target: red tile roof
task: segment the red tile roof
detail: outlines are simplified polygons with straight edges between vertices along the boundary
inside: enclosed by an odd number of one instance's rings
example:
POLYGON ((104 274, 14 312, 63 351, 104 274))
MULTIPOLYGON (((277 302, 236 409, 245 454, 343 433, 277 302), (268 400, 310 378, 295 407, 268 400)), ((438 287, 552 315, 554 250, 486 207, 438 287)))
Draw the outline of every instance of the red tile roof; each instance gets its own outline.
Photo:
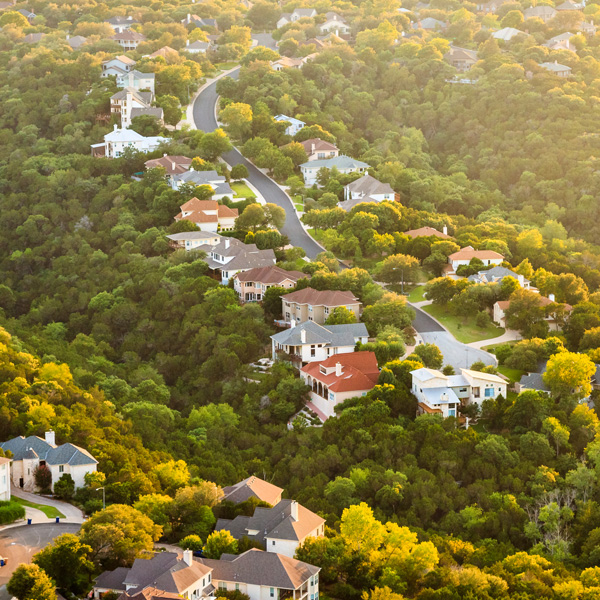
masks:
POLYGON ((194 222, 216 222, 222 218, 237 218, 238 214, 238 209, 233 209, 225 205, 219 204, 214 200, 200 200, 194 197, 180 207, 182 212, 178 214, 175 218, 176 221, 181 220, 188 220, 194 222), (191 214, 186 216, 182 216, 183 212, 191 212, 191 214), (218 214, 208 214, 206 213, 216 211, 218 214))
POLYGON ((303 372, 326 385, 332 392, 342 392, 370 390, 376 385, 379 375, 379 371, 375 354, 367 351, 361 351, 352 353, 335 355, 323 361, 309 363, 302 368, 303 372), (342 366, 342 374, 338 376, 334 370, 329 376, 322 373, 320 367, 335 368, 338 363, 342 366))
POLYGON ((350 304, 358 304, 361 302, 350 291, 328 290, 319 291, 309 287, 287 294, 282 297, 286 302, 291 302, 301 304, 306 304, 316 306, 344 306, 350 304))
POLYGON ((504 259, 504 256, 494 251, 488 250, 475 250, 471 247, 466 247, 448 256, 451 261, 458 260, 470 260, 474 258, 482 259, 500 259, 504 259))

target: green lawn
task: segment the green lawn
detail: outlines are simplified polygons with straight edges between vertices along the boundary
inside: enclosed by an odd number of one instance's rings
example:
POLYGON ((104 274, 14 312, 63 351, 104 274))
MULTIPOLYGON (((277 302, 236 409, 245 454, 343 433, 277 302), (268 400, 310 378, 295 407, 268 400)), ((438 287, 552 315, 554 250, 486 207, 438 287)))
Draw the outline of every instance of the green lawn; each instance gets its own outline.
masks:
POLYGON ((421 302, 427 299, 423 295, 425 291, 425 286, 420 285, 413 288, 408 295, 408 302, 421 302))
POLYGON ((323 230, 319 229, 308 229, 308 233, 317 241, 322 244, 323 236, 323 230))
POLYGON ((52 519, 57 517, 61 518, 65 518, 65 515, 61 513, 58 509, 52 506, 41 504, 34 503, 11 495, 11 500, 20 504, 24 506, 37 509, 43 512, 47 517, 52 519))
POLYGON ((255 198, 256 194, 243 182, 231 182, 230 187, 234 190, 235 194, 234 198, 255 198))
POLYGON ((228 62, 218 63, 214 66, 218 69, 222 71, 227 71, 237 66, 239 63, 235 61, 230 61, 232 62, 228 62))
POLYGON ((495 351, 496 347, 500 346, 509 345, 514 345, 522 341, 523 340, 511 340, 504 342, 501 344, 492 344, 488 346, 483 347, 482 349, 495 354, 495 351))
POLYGON ((499 366, 498 371, 502 374, 507 377, 513 382, 518 382, 522 376, 526 372, 521 370, 517 369, 510 368, 505 366, 499 366))
POLYGON ((498 337, 504 333, 504 329, 493 325, 482 328, 478 327, 475 322, 475 318, 470 318, 465 321, 463 317, 458 317, 450 313, 446 307, 438 305, 423 306, 423 310, 435 318, 447 328, 459 342, 468 343, 498 337))

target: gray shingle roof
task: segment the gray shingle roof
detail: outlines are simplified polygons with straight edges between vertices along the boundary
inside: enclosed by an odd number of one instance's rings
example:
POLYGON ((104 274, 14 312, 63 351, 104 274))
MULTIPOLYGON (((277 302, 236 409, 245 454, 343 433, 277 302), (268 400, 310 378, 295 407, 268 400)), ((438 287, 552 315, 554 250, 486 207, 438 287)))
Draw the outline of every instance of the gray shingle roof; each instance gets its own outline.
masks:
POLYGON ((389 183, 382 183, 375 178, 368 174, 367 174, 362 177, 352 182, 345 186, 348 191, 355 194, 357 193, 361 193, 368 196, 375 194, 395 194, 389 183))
POLYGON ((520 380, 520 385, 525 388, 528 389, 540 391, 549 392, 550 388, 546 384, 543 379, 543 373, 532 373, 527 375, 523 375, 520 380))
POLYGON ((334 346, 347 346, 355 344, 355 338, 362 337, 368 337, 368 333, 366 327, 363 323, 359 323, 342 325, 331 325, 327 326, 318 324, 313 321, 306 321, 296 326, 273 335, 271 338, 279 344, 288 345, 295 345, 325 343, 334 346), (301 331, 306 331, 306 342, 301 342, 301 331))
POLYGON ((519 275, 513 271, 505 267, 500 266, 496 266, 486 271, 482 271, 468 277, 469 281, 486 283, 490 283, 495 281, 499 281, 506 277, 512 277, 518 281, 519 275))
POLYGON ((163 120, 163 109, 159 107, 147 107, 143 108, 135 107, 131 109, 131 117, 132 119, 139 116, 148 115, 153 117, 159 120, 163 120))
POLYGON ((321 159, 304 163, 300 167, 320 168, 324 167, 330 169, 334 167, 339 169, 356 168, 369 168, 368 164, 345 155, 339 155, 341 156, 325 159, 321 159))
POLYGON ((119 567, 111 571, 106 571, 102 573, 96 578, 95 587, 120 591, 125 591, 126 587, 124 582, 126 577, 130 570, 125 567, 119 567))
POLYGON ((17 461, 30 457, 27 450, 32 449, 41 460, 45 460, 48 464, 55 465, 65 464, 78 465, 96 464, 98 461, 86 450, 69 443, 54 447, 49 444, 44 440, 36 436, 32 436, 26 437, 21 436, 0 444, 0 448, 13 452, 13 460, 17 461))

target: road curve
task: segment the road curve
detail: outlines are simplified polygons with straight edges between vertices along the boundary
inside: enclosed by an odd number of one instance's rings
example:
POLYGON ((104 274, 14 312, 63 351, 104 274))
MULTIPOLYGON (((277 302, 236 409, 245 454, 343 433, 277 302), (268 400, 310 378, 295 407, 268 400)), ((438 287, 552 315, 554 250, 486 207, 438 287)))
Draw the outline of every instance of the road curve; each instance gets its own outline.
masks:
MULTIPOLYGON (((249 174, 248 180, 261 194, 267 202, 273 203, 283 208, 286 214, 286 221, 281 233, 288 237, 292 245, 303 248, 310 259, 314 259, 323 250, 303 228, 290 198, 275 182, 246 159, 242 155, 237 149, 233 149, 222 157, 230 167, 241 163, 247 167, 249 174)), ((218 127, 215 110, 218 99, 216 88, 218 78, 203 89, 194 101, 193 112, 193 117, 196 128, 206 132, 214 131, 218 127)), ((226 75, 236 79, 239 74, 239 67, 226 75)))

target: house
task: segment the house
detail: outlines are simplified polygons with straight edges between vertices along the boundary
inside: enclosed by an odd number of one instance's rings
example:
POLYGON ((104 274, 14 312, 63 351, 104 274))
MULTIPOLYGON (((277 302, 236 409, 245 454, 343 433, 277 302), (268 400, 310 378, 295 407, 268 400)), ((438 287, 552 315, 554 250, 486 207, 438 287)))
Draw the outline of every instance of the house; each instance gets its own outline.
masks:
POLYGON ((460 374, 447 376, 437 370, 424 368, 411 371, 412 381, 411 391, 418 400, 418 413, 440 414, 444 417, 457 417, 459 407, 471 404, 481 405, 485 399, 494 399, 501 395, 506 398, 507 384, 505 380, 496 375, 460 368, 460 374))
POLYGON ((428 31, 442 31, 447 27, 447 23, 431 17, 427 17, 412 24, 413 29, 420 29, 428 31))
POLYGON ((175 175, 184 173, 190 169, 193 160, 184 156, 170 156, 165 153, 162 158, 147 160, 145 164, 146 169, 157 168, 164 168, 166 172, 167 177, 171 177, 175 175))
POLYGON ((520 380, 515 386, 517 392, 520 393, 527 390, 532 390, 549 393, 551 391, 543 379, 543 373, 539 373, 530 373, 523 375, 520 380))
POLYGON ((174 217, 175 221, 186 220, 194 223, 199 227, 201 231, 214 232, 221 230, 225 231, 233 229, 238 215, 238 209, 232 209, 225 205, 219 203, 215 200, 200 200, 195 197, 180 206, 181 212, 174 217))
POLYGON ((252 600, 287 599, 310 600, 318 600, 319 596, 318 580, 320 568, 284 555, 271 552, 266 552, 256 549, 251 549, 240 555, 223 554, 219 560, 200 558, 195 560, 212 570, 213 583, 219 590, 232 592, 236 590, 248 596, 252 600))
POLYGON ((511 277, 518 281, 520 287, 524 289, 531 289, 530 284, 531 282, 521 275, 505 267, 497 266, 487 270, 481 271, 468 277, 468 280, 474 283, 479 284, 500 283, 506 277, 511 277))
POLYGON ((509 27, 505 27, 491 34, 494 39, 505 41, 509 41, 519 35, 527 35, 526 33, 519 30, 515 28, 509 27))
POLYGON ((296 286, 297 281, 304 278, 308 278, 308 275, 298 271, 287 271, 277 266, 269 266, 267 267, 253 269, 237 274, 234 278, 234 289, 237 293, 241 302, 248 302, 261 301, 266 291, 271 287, 275 286, 290 289, 296 286))
POLYGON ((414 239, 421 237, 429 237, 433 236, 442 239, 452 239, 452 237, 447 234, 447 226, 443 226, 443 233, 432 227, 426 226, 417 229, 405 231, 403 234, 414 239))
POLYGON ((145 41, 146 37, 142 34, 134 30, 126 30, 116 34, 109 39, 117 42, 123 49, 127 51, 136 49, 140 43, 145 41))
POLYGON ((452 66, 460 72, 466 72, 479 60, 476 51, 453 46, 451 46, 448 52, 444 55, 444 59, 452 66))
POLYGON ((124 88, 128 87, 138 91, 150 91, 154 96, 155 90, 155 73, 143 73, 136 70, 131 70, 123 74, 117 76, 117 86, 124 88))
POLYGON ((46 35, 45 33, 30 33, 25 36, 21 41, 24 43, 31 44, 36 44, 40 42, 46 35))
POLYGON ((26 9, 19 9, 16 11, 26 18, 29 22, 30 23, 32 23, 36 16, 36 14, 26 9))
POLYGON ((323 420, 335 416, 335 407, 347 399, 366 395, 377 383, 379 376, 379 370, 376 357, 374 352, 360 351, 351 353, 332 356, 322 361, 310 362, 300 369, 300 376, 311 389, 309 393, 312 405, 317 408, 316 414, 323 420))
MULTIPOLYGON (((131 568, 120 567, 112 571, 106 571, 96 578, 93 588, 93 597, 99 599, 106 593, 110 591, 117 593, 126 594, 125 598, 131 598, 147 590, 151 592, 155 590, 168 594, 170 598, 182 597, 197 600, 213 598, 214 584, 212 580, 212 569, 198 561, 193 560, 193 554, 191 550, 184 550, 183 558, 179 558, 176 552, 156 552, 149 559, 143 558, 136 558, 131 568)), ((146 600, 150 600, 155 597, 166 597, 160 594, 151 593, 141 596, 146 600)))
POLYGON ((337 157, 339 154, 338 148, 332 143, 322 140, 319 138, 312 138, 299 143, 303 146, 309 161, 320 160, 337 157))
POLYGON ((282 311, 285 323, 312 321, 319 324, 323 324, 334 310, 339 307, 344 307, 354 313, 357 322, 360 318, 362 304, 351 292, 335 290, 318 290, 308 287, 282 296, 282 311))
POLYGON ((535 5, 537 6, 532 6, 526 9, 523 14, 526 21, 527 20, 533 18, 537 18, 541 19, 544 23, 548 22, 556 16, 557 11, 552 6, 546 5, 535 5))
POLYGON ((238 504, 246 501, 252 498, 256 498, 273 506, 277 505, 281 500, 283 489, 255 476, 251 476, 231 486, 227 486, 223 488, 224 497, 221 500, 238 504))
POLYGON ((300 165, 300 169, 306 185, 310 186, 317 183, 317 177, 318 173, 321 168, 330 169, 336 168, 340 173, 345 174, 357 172, 362 173, 368 169, 369 165, 363 162, 344 155, 334 157, 310 161, 300 165))
POLYGON ((306 40, 297 42, 299 47, 314 45, 316 51, 323 50, 332 45, 325 40, 316 37, 306 40))
POLYGON ((147 56, 152 59, 160 58, 164 58, 166 62, 167 61, 177 59, 179 56, 179 52, 169 46, 165 46, 147 56))
MULTIPOLYGON (((285 56, 270 63, 271 68, 276 71, 281 71, 286 68, 292 68, 299 69, 305 64, 306 60, 305 58, 294 58, 285 56)), ((293 133, 288 133, 288 130, 285 131, 289 135, 293 135, 293 133)), ((291 118, 284 119, 291 122, 291 118)), ((276 117, 275 120, 283 120, 276 117)), ((301 120, 297 122, 302 123, 301 120)))
POLYGON ((209 185, 213 188, 213 192, 212 196, 213 200, 221 200, 226 197, 233 198, 235 193, 227 181, 225 177, 220 175, 215 170, 203 171, 195 171, 191 166, 188 171, 173 175, 170 182, 173 189, 177 190, 184 184, 195 186, 209 185))
POLYGON ((272 360, 277 360, 279 356, 283 355, 293 363, 300 366, 309 362, 320 361, 334 355, 353 353, 357 342, 368 343, 368 333, 364 323, 360 323, 340 325, 319 325, 313 321, 307 321, 271 336, 272 344, 272 360))
POLYGON ((469 265, 471 260, 475 258, 481 260, 484 265, 501 265, 504 259, 504 256, 494 251, 488 250, 474 250, 471 246, 467 246, 456 252, 449 255, 448 260, 452 270, 448 272, 456 272, 457 268, 462 265, 469 265))
POLYGON ((136 62, 124 55, 121 55, 102 63, 102 70, 101 77, 115 76, 118 77, 127 73, 135 67, 136 62))
POLYGON ((501 6, 506 3, 512 0, 490 0, 487 2, 481 2, 477 4, 477 11, 487 13, 496 13, 501 6))
POLYGON ((545 62, 540 64, 540 67, 554 74, 559 77, 567 78, 571 75, 572 71, 571 67, 565 65, 559 64, 556 60, 553 62, 545 62))
POLYGON ((364 176, 344 186, 344 199, 339 206, 348 212, 358 204, 366 202, 372 202, 393 201, 395 198, 395 192, 388 183, 382 183, 367 173, 364 176))
POLYGON ((15 5, 16 1, 17 0, 9 0, 11 1, 6 1, 0 2, 0 11, 3 11, 11 8, 15 5))
POLYGON ((182 24, 189 27, 191 29, 204 27, 208 28, 212 28, 218 30, 218 24, 215 18, 203 18, 196 15, 188 13, 185 18, 181 22, 182 24))
POLYGON ((575 52, 576 50, 575 46, 572 45, 570 41, 574 34, 570 32, 566 32, 559 35, 552 37, 543 45, 553 50, 559 50, 563 49, 568 50, 575 52))
POLYGON ((80 35, 71 37, 67 34, 67 42, 73 50, 78 50, 87 43, 88 39, 85 37, 80 35))
POLYGON ((196 41, 191 43, 187 39, 186 46, 182 49, 187 52, 193 54, 205 54, 212 46, 210 42, 196 41))
MULTIPOLYGON (((223 285, 227 285, 231 277, 240 272, 247 271, 251 269, 270 266, 275 264, 276 258, 273 249, 259 250, 255 244, 245 244, 234 238, 230 238, 224 237, 216 246, 212 246, 207 252, 208 256, 205 260, 208 264, 209 268, 219 274, 223 285)), ((203 250, 200 246, 198 249, 203 250)))
POLYGON ((57 446, 55 442, 55 432, 51 430, 46 432, 44 439, 36 436, 25 437, 21 436, 0 444, 0 449, 12 452, 12 483, 19 488, 29 491, 35 491, 36 487, 34 475, 36 469, 44 464, 51 470, 53 485, 64 474, 69 474, 73 479, 76 489, 85 486, 85 475, 96 471, 97 461, 88 451, 70 443, 57 446))
POLYGON ((285 122, 290 123, 284 132, 288 135, 293 136, 297 133, 307 124, 302 121, 285 115, 278 115, 274 117, 274 121, 281 122, 285 122))
POLYGON ((303 506, 296 501, 284 499, 271 508, 261 507, 255 508, 253 516, 249 517, 244 515, 238 516, 232 520, 226 519, 218 519, 214 531, 228 530, 234 538, 239 540, 245 537, 262 544, 268 553, 276 553, 289 557, 293 557, 298 547, 309 537, 323 537, 325 520, 303 506))
MULTIPOLYGON (((510 305, 510 301, 497 301, 493 307, 493 320, 502 327, 506 328, 506 311, 510 305)), ((560 306, 565 312, 569 313, 574 309, 571 305, 564 303, 556 303, 554 294, 550 294, 549 297, 539 296, 540 302, 540 307, 549 307, 554 304, 559 304, 560 306)), ((548 323, 550 330, 555 331, 560 330, 560 324, 557 318, 558 311, 553 312, 547 312, 547 313, 544 319, 548 323)))
POLYGON ((590 22, 582 21, 579 27, 579 32, 584 33, 585 35, 594 36, 597 30, 597 26, 595 26, 593 21, 590 22))
POLYGON ((223 238, 219 234, 206 231, 192 231, 188 232, 183 232, 165 236, 171 241, 171 245, 177 248, 182 248, 188 251, 198 249, 206 252, 210 252, 211 247, 218 245, 223 238))
POLYGON ((318 26, 321 33, 325 34, 333 31, 337 35, 347 35, 351 33, 351 28, 345 20, 335 12, 327 12, 325 16, 326 20, 318 26))
POLYGON ((277 22, 276 27, 278 29, 288 24, 296 21, 302 18, 314 18, 317 14, 316 10, 311 8, 297 8, 291 13, 283 13, 277 22))
POLYGON ((161 144, 170 140, 160 136, 155 136, 145 137, 130 129, 123 128, 119 129, 115 123, 114 130, 104 136, 104 142, 91 145, 92 151, 92 156, 111 158, 119 158, 127 147, 136 151, 145 153, 155 151, 161 144))
POLYGON ((10 468, 11 460, 12 459, 0 456, 0 501, 9 501, 11 497, 11 477, 10 468))
POLYGON ((105 20, 104 22, 109 24, 113 29, 117 33, 122 33, 130 29, 133 24, 139 24, 139 22, 130 16, 122 16, 118 15, 105 20))
POLYGON ((129 127, 134 116, 141 114, 145 112, 133 114, 134 109, 141 109, 147 112, 149 109, 156 112, 162 122, 163 114, 162 108, 152 108, 151 105, 153 98, 152 92, 141 92, 131 88, 127 87, 111 96, 111 114, 119 114, 121 118, 121 127, 125 128, 129 127))

